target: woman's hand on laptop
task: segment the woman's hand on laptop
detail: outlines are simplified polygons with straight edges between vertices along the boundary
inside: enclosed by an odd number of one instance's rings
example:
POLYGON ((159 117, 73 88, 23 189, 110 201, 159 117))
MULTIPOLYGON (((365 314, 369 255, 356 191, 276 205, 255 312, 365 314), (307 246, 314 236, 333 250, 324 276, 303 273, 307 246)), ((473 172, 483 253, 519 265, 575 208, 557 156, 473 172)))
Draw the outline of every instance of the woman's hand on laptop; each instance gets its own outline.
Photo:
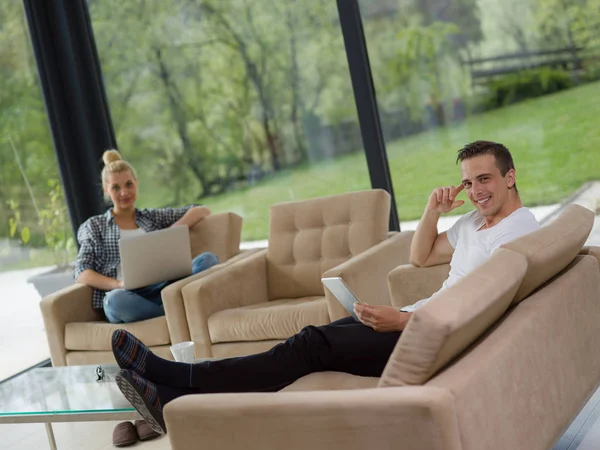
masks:
POLYGON ((372 328, 378 332, 385 332, 402 331, 406 325, 411 315, 410 313, 402 312, 392 306, 380 305, 373 305, 354 303, 354 310, 361 323, 372 328))
POLYGON ((113 279, 113 285, 112 289, 124 289, 124 281, 122 280, 117 279, 113 279))
POLYGON ((124 289, 124 284, 123 280, 119 280, 114 278, 108 277, 101 274, 90 269, 86 269, 79 275, 76 281, 79 283, 98 289, 106 291, 117 289, 124 289))

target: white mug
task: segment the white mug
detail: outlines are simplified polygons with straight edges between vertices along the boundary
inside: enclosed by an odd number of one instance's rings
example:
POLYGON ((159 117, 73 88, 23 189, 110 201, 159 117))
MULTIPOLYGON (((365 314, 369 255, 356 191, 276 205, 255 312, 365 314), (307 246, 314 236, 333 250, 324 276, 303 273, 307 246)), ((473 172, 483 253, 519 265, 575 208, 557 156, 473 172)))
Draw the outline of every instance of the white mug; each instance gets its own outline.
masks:
POLYGON ((189 363, 193 363, 195 358, 194 349, 194 341, 186 341, 171 346, 170 349, 176 361, 181 362, 189 363))

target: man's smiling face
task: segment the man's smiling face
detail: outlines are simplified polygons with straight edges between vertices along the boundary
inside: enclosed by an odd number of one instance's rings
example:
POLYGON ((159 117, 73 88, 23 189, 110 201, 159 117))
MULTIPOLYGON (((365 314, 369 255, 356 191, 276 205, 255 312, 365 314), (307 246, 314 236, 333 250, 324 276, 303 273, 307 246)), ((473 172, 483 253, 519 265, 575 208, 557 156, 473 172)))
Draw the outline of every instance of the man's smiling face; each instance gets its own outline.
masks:
POLYGON ((515 173, 514 169, 509 170, 503 177, 496 164, 495 156, 487 154, 466 159, 462 161, 461 166, 462 183, 464 186, 468 197, 483 216, 495 216, 502 210, 503 206, 507 203, 510 189, 515 183, 515 173))

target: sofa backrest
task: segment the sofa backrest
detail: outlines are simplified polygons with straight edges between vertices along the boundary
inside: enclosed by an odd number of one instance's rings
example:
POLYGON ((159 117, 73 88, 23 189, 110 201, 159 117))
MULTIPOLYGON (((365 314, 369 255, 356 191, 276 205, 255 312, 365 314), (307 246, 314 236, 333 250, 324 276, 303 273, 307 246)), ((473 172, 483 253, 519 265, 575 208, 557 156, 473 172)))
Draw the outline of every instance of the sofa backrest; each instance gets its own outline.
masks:
POLYGON ((522 284, 518 290, 512 303, 514 305, 525 299, 528 295, 566 267, 577 255, 581 250, 591 231, 595 217, 592 211, 584 207, 574 204, 568 204, 553 221, 534 232, 503 245, 502 247, 522 254, 527 259, 528 269, 522 284))
POLYGON ((229 212, 225 213, 211 214, 190 229, 190 241, 192 253, 192 258, 203 252, 211 252, 218 256, 220 263, 238 254, 240 245, 242 224, 242 218, 234 213, 229 212))
POLYGON ((526 259, 520 254, 504 249, 498 249, 487 261, 452 286, 442 291, 413 313, 390 357, 381 377, 379 387, 423 384, 451 360, 465 349, 505 313, 522 281, 527 269, 526 259))
POLYGON ((389 230, 390 196, 385 190, 367 190, 311 199, 303 201, 282 203, 271 206, 269 240, 267 259, 267 274, 269 299, 290 298, 325 294, 320 278, 323 273, 386 239, 389 230))

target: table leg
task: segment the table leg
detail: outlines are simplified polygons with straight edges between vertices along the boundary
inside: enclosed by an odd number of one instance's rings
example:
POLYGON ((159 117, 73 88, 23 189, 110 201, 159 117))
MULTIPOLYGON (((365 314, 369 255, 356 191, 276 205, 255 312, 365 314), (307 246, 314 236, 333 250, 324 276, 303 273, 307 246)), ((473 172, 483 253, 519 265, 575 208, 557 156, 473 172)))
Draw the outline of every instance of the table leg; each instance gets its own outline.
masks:
POLYGON ((56 442, 55 439, 51 423, 45 423, 46 430, 48 438, 50 449, 51 450, 57 450, 56 442))

